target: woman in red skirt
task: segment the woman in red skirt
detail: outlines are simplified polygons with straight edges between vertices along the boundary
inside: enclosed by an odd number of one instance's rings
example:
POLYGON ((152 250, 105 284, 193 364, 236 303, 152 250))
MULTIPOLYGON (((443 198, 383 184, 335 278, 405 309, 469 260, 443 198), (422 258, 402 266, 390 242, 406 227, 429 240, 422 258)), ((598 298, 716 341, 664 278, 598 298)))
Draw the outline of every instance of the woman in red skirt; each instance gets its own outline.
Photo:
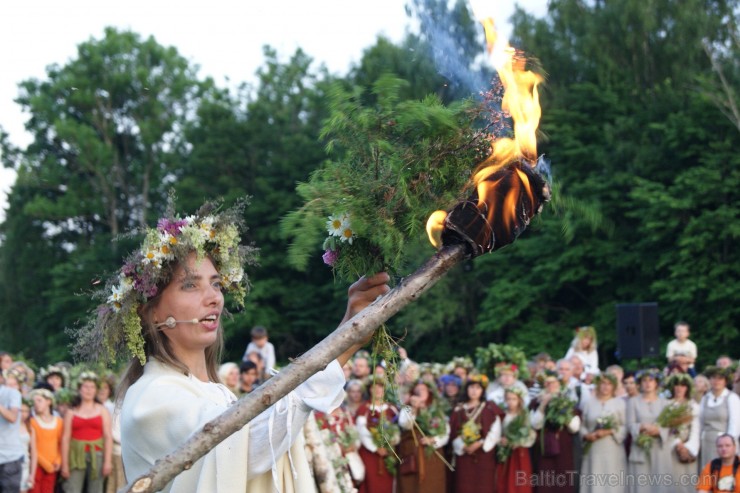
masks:
POLYGON ((365 466, 365 481, 359 485, 359 493, 393 493, 395 471, 388 471, 387 462, 396 463, 392 449, 398 442, 400 435, 396 424, 398 412, 397 408, 389 403, 385 402, 385 383, 382 379, 374 378, 370 386, 370 402, 360 406, 355 421, 360 438, 361 446, 359 452, 365 466), (395 433, 391 433, 392 428, 395 427, 395 433))
POLYGON ((529 448, 535 443, 536 435, 530 424, 529 413, 525 406, 525 395, 519 387, 511 387, 506 389, 504 394, 506 415, 503 420, 503 426, 502 437, 497 448, 497 491, 511 493, 532 493, 532 488, 530 479, 532 472, 529 448))
POLYGON ((501 422, 504 414, 502 410, 492 402, 486 402, 483 397, 484 390, 488 385, 488 378, 484 375, 473 375, 467 379, 463 393, 463 402, 456 407, 450 418, 451 437, 455 459, 455 472, 453 476, 453 492, 458 493, 495 493, 495 478, 496 463, 493 450, 501 436, 501 422))

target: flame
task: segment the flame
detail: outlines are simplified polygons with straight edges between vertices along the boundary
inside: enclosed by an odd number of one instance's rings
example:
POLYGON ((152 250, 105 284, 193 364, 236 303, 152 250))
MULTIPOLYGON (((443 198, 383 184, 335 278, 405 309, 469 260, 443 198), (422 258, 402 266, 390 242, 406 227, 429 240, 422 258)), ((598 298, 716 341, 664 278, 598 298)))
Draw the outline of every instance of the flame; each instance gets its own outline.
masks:
MULTIPOLYGON (((487 50, 496 69, 504 89, 502 110, 510 116, 513 122, 514 137, 499 138, 492 142, 492 151, 489 157, 477 166, 472 179, 476 192, 477 207, 485 217, 495 235, 495 248, 512 242, 538 211, 541 200, 535 200, 530 177, 516 163, 533 168, 537 161, 537 148, 536 133, 541 115, 537 85, 542 82, 542 77, 526 69, 526 59, 513 48, 497 33, 493 17, 477 15, 484 27, 487 43, 487 50), (529 204, 523 204, 524 197, 529 199, 529 204), (502 173, 507 166, 512 170, 502 173)), ((442 245, 442 233, 449 219, 445 211, 435 211, 427 221, 427 233, 433 245, 438 248, 442 245)), ((482 246, 485 240, 475 240, 482 246)))

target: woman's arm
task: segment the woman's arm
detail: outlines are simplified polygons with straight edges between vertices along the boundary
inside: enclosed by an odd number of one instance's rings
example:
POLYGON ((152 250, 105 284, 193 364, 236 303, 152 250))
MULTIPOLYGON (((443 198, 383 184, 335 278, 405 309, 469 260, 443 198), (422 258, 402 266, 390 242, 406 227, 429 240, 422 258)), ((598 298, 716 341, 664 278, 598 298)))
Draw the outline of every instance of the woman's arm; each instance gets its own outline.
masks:
POLYGON ((63 428, 61 446, 62 465, 61 466, 61 474, 64 479, 68 479, 70 474, 69 467, 69 455, 73 414, 72 408, 65 413, 63 424, 63 428))
POLYGON ((112 449, 113 445, 112 430, 111 417, 109 411, 102 405, 100 405, 103 424, 103 464, 102 473, 104 477, 110 474, 112 470, 112 449))
POLYGON ((31 425, 29 430, 31 439, 30 440, 29 457, 30 461, 28 483, 31 486, 33 486, 36 475, 38 464, 38 452, 36 440, 36 433, 35 429, 31 425))

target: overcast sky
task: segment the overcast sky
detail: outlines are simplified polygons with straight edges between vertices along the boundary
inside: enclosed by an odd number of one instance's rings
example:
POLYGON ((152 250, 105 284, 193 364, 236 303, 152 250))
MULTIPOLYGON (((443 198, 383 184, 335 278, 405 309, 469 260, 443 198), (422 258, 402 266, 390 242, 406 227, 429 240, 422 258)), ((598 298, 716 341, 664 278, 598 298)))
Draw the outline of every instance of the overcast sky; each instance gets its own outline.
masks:
MULTIPOLYGON (((226 84, 226 77, 234 84, 252 80, 255 72, 262 64, 262 46, 268 44, 276 48, 282 59, 287 59, 299 46, 318 63, 323 63, 333 72, 340 75, 361 58, 363 49, 373 45, 378 34, 382 34, 394 41, 402 40, 408 21, 404 10, 405 0, 308 0, 212 0, 208 2, 189 0, 129 0, 123 3, 103 0, 3 0, 0 9, 0 117, 0 125, 9 133, 11 142, 20 147, 31 141, 23 126, 28 117, 13 101, 18 94, 17 83, 28 78, 45 78, 45 66, 55 63, 62 65, 76 56, 76 45, 91 38, 100 39, 106 26, 132 30, 145 37, 153 35, 160 44, 177 48, 179 53, 201 67, 200 77, 211 76, 219 83, 226 84)), ((4 217, 5 197, 15 178, 13 171, 0 168, 0 220, 4 217)), ((480 3, 489 2, 498 19, 508 19, 514 10, 514 0, 475 0, 480 3)), ((543 15, 546 11, 547 0, 521 0, 516 3, 532 13, 543 15)))

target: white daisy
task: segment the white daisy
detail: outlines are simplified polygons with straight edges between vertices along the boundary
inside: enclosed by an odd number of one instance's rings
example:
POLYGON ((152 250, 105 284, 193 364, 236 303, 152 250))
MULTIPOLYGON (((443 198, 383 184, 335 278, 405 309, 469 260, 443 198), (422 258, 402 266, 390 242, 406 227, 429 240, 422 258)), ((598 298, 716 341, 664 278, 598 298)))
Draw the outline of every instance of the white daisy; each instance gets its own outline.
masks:
POLYGON ((326 224, 327 230, 330 236, 341 236, 342 230, 344 223, 349 221, 348 214, 341 214, 339 215, 335 215, 329 216, 329 219, 326 224))

